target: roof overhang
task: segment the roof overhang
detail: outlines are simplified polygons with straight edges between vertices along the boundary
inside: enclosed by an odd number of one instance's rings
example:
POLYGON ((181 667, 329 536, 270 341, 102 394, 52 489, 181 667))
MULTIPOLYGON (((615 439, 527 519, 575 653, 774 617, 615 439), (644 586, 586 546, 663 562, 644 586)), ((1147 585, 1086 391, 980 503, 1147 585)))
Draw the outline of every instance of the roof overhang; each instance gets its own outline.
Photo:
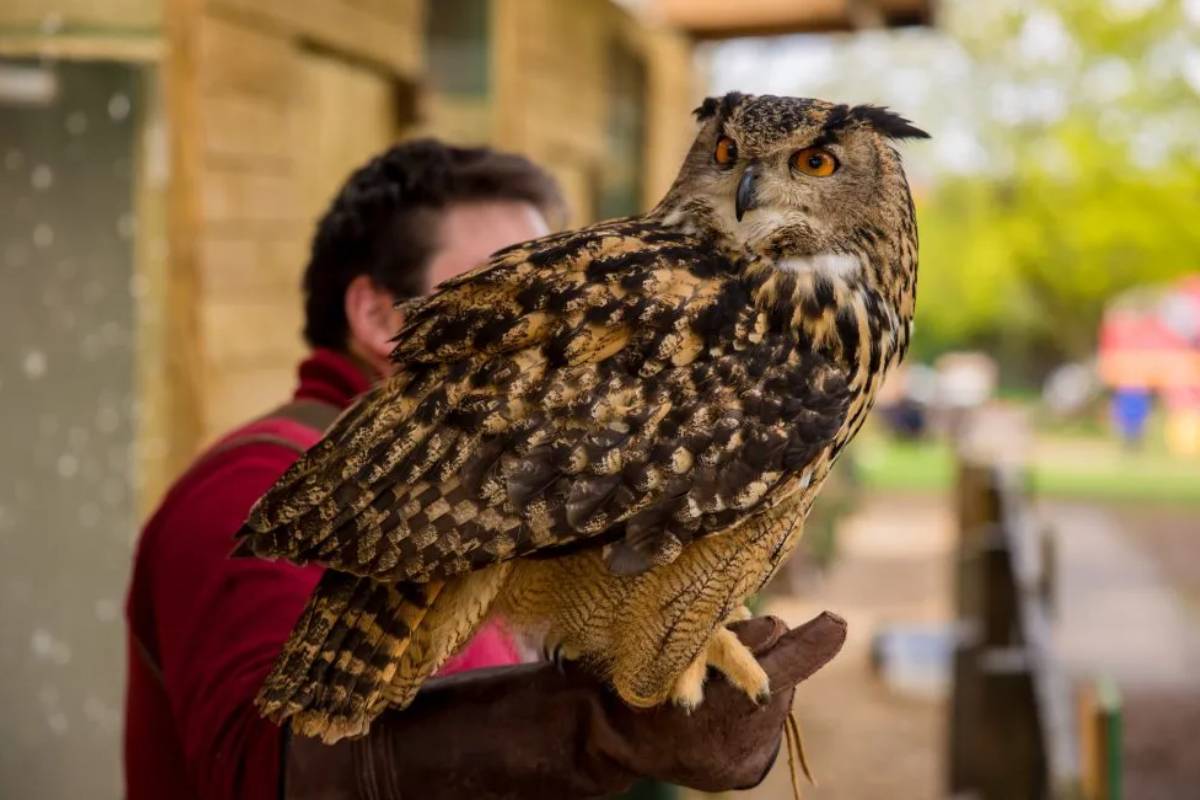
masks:
POLYGON ((686 32, 698 39, 723 39, 750 36, 793 33, 849 31, 875 27, 893 27, 932 24, 934 0, 651 0, 646 10, 666 24, 686 32))

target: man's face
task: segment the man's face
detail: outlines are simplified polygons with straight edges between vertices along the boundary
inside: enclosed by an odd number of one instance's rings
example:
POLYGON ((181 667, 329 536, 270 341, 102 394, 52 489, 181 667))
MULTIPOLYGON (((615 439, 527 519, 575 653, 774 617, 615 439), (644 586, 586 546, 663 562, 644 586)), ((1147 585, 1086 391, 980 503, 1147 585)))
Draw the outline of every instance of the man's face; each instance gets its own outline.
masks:
MULTIPOLYGON (((427 291, 444 281, 482 264, 496 250, 545 235, 550 231, 544 218, 533 204, 517 201, 488 201, 453 204, 438 213, 438 246, 431 257, 427 270, 427 291)), ((395 306, 395 297, 364 274, 354 280, 346 293, 346 312, 350 328, 349 349, 379 375, 391 375, 396 367, 388 358, 393 346, 392 338, 403 325, 403 314, 395 306)))
POLYGON ((438 247, 430 260, 428 270, 428 289, 484 263, 492 253, 507 246, 543 236, 549 232, 547 222, 535 206, 527 202, 506 200, 458 203, 449 206, 439 214, 438 247))

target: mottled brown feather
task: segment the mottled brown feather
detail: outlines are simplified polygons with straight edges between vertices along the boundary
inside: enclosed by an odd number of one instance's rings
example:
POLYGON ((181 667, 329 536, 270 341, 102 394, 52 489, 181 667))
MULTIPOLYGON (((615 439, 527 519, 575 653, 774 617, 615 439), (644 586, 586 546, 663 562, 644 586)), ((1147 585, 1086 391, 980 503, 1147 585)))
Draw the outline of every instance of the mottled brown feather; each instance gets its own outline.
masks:
POLYGON ((795 330, 767 331, 743 339, 726 334, 764 329, 768 310, 753 302, 753 263, 724 259, 714 275, 698 278, 692 266, 712 259, 711 245, 696 237, 673 236, 663 241, 661 226, 641 221, 620 221, 587 229, 568 239, 556 236, 501 255, 486 268, 454 281, 417 308, 395 343, 399 374, 374 390, 258 504, 243 532, 257 554, 311 562, 384 581, 443 578, 517 556, 530 556, 595 539, 603 545, 627 535, 622 570, 649 568, 698 535, 725 528, 770 504, 771 491, 786 474, 801 471, 840 427, 850 400, 847 369, 828 356, 800 350, 795 330), (800 412, 806 424, 795 425, 788 412, 800 412), (537 265, 561 257, 552 271, 537 265))

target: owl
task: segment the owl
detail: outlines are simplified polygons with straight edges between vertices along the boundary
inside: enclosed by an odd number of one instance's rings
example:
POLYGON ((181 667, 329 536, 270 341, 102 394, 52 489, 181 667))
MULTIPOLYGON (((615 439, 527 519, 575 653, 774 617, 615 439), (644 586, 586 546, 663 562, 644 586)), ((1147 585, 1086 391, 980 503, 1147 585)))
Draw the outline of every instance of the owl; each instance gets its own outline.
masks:
POLYGON ((707 667, 714 667, 754 700, 769 693, 768 676, 725 625, 745 614, 745 603, 793 552, 810 506, 836 458, 862 425, 878 388, 909 346, 916 288, 917 236, 913 204, 895 142, 928 135, 882 107, 734 93, 706 100, 696 111, 699 132, 671 189, 651 212, 546 237, 497 252, 488 262, 409 306, 393 352, 397 373, 363 397, 259 500, 239 534, 241 552, 328 568, 256 700, 267 717, 328 741, 363 734, 385 706, 403 706, 490 614, 594 672, 632 706, 701 703, 707 667))

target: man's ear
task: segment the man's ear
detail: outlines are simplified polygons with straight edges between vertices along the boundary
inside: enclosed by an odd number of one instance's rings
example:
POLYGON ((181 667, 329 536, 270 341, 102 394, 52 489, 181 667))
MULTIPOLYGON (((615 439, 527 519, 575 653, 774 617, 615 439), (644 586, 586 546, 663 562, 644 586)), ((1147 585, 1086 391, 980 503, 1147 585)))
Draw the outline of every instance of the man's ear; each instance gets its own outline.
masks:
POLYGON ((375 366, 386 363, 392 348, 391 340, 401 328, 402 314, 394 307, 396 300, 392 293, 379 285, 367 275, 359 275, 352 280, 345 293, 345 312, 348 323, 349 349, 368 359, 375 366))

